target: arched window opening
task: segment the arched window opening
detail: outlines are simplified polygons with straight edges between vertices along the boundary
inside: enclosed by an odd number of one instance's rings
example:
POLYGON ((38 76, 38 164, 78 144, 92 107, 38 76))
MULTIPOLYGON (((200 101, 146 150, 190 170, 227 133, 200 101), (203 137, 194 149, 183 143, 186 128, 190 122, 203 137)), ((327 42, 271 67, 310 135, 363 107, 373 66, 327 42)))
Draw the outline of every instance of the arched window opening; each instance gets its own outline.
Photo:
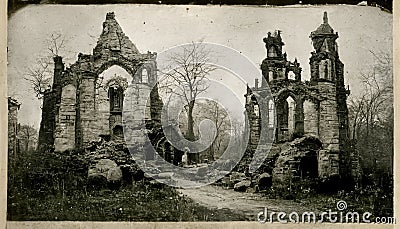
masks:
POLYGON ((275 121, 275 105, 273 101, 271 99, 269 102, 268 116, 269 118, 269 126, 270 128, 274 127, 275 121))
POLYGON ((148 83, 148 73, 147 69, 143 69, 142 72, 142 83, 148 83))
POLYGON ((268 57, 277 57, 277 53, 276 50, 274 46, 271 46, 268 50, 268 57))
POLYGON ((296 79, 295 74, 293 71, 290 71, 288 74, 288 79, 293 80, 295 80, 296 79))
POLYGON ((294 99, 290 96, 285 99, 283 99, 278 102, 277 111, 277 117, 278 121, 277 130, 277 140, 280 141, 284 141, 291 140, 295 129, 295 108, 296 104, 294 99))
POLYGON ((257 105, 254 105, 254 112, 257 117, 259 117, 260 112, 259 111, 259 105, 255 104, 257 105))
POLYGON ((98 75, 96 82, 96 91, 95 104, 97 112, 96 120, 99 128, 98 135, 105 136, 110 139, 120 139, 120 135, 121 135, 119 127, 115 130, 114 128, 117 126, 122 126, 122 115, 124 96, 124 92, 129 86, 133 81, 133 76, 125 70, 125 69, 118 65, 113 65, 98 75))
POLYGON ((274 78, 274 74, 272 68, 271 71, 270 69, 268 73, 269 81, 272 81, 274 78))
POLYGON ((322 60, 319 65, 319 75, 321 79, 332 80, 331 75, 331 62, 328 58, 328 60, 322 60))
POLYGON ((123 99, 124 97, 123 88, 114 86, 111 86, 109 89, 110 112, 122 112, 123 106, 123 99))
POLYGON ((294 133, 295 125, 295 119, 294 115, 295 111, 295 102, 293 98, 289 96, 286 100, 286 101, 288 105, 288 131, 290 136, 294 133))

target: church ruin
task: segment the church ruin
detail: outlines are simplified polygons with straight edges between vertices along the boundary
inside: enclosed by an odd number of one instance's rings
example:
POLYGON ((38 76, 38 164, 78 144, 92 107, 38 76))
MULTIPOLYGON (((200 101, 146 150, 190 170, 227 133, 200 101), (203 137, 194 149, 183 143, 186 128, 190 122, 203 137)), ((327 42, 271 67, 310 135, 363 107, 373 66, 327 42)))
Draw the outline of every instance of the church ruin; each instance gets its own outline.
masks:
POLYGON ((145 128, 146 122, 160 122, 161 100, 158 95, 157 87, 153 87, 157 81, 156 68, 156 53, 148 52, 142 54, 124 33, 116 20, 113 12, 106 15, 106 19, 103 23, 103 29, 92 54, 79 54, 77 61, 66 69, 61 56, 54 57, 54 75, 52 88, 45 93, 43 101, 42 118, 39 136, 39 143, 41 147, 51 146, 57 151, 62 151, 85 147, 92 141, 96 141, 101 137, 106 139, 117 140, 123 139, 122 115, 124 92, 128 87, 132 87, 138 93, 134 98, 138 101, 147 100, 145 96, 151 90, 150 101, 145 104, 147 112, 146 120, 131 120, 137 124, 138 129, 145 128), (123 77, 118 75, 106 78, 98 77, 104 71, 115 65, 122 67, 132 78, 123 77))
MULTIPOLYGON (((358 160, 351 146, 349 139, 348 109, 346 103, 346 99, 350 92, 344 85, 344 66, 339 57, 337 41, 338 35, 329 24, 326 11, 323 17, 323 23, 314 31, 310 35, 314 49, 311 53, 310 62, 311 77, 309 81, 302 81, 301 73, 302 69, 296 59, 292 62, 287 60, 287 55, 283 51, 284 44, 279 30, 273 34, 269 33, 267 37, 263 39, 267 52, 267 56, 261 64, 262 76, 261 85, 255 80, 255 87, 247 89, 246 98, 246 111, 249 118, 251 132, 249 137, 250 151, 254 153, 260 139, 261 126, 267 127, 266 133, 270 136, 271 140, 273 135, 275 144, 282 144, 303 136, 315 136, 321 143, 321 148, 307 154, 310 164, 304 164, 303 167, 314 167, 313 176, 323 178, 335 176, 350 177, 357 180, 358 160), (268 108, 265 117, 261 117, 260 106, 268 108), (259 104, 258 101, 267 101, 266 104, 259 104), (270 91, 265 88, 269 85, 270 91)), ((300 159, 293 157, 278 171, 273 172, 292 175, 293 170, 303 171, 300 159)))
MULTIPOLYGON (((340 177, 357 180, 359 167, 357 154, 349 139, 348 111, 346 101, 350 92, 344 85, 344 65, 339 58, 337 42, 338 33, 334 31, 328 23, 328 14, 324 13, 323 22, 310 36, 314 49, 310 58, 311 77, 309 81, 302 81, 302 69, 297 60, 289 61, 283 50, 284 43, 279 30, 263 39, 268 54, 261 64, 262 77, 260 86, 257 78, 254 87, 247 87, 245 111, 248 117, 250 132, 248 149, 241 163, 245 163, 260 145, 260 133, 274 140, 275 145, 291 142, 299 146, 303 143, 297 139, 312 136, 311 147, 300 153, 296 152, 275 164, 273 171, 273 178, 293 176, 293 173, 319 178, 340 177), (259 113, 261 106, 269 111, 264 114, 259 113), (268 128, 262 131, 261 127, 268 128)), ((115 18, 114 13, 108 13, 103 24, 103 29, 92 54, 79 54, 75 63, 66 69, 60 56, 54 57, 54 75, 52 88, 46 91, 43 100, 42 118, 39 134, 39 147, 54 147, 54 151, 61 151, 84 148, 91 142, 100 138, 116 141, 124 140, 122 120, 123 102, 128 86, 135 94, 133 104, 137 104, 139 112, 146 109, 145 121, 136 117, 142 117, 133 110, 132 119, 135 131, 129 142, 144 143, 143 133, 149 124, 155 126, 154 131, 147 132, 150 139, 154 140, 157 150, 164 158, 178 164, 180 156, 173 156, 175 150, 161 134, 162 130, 160 125, 162 102, 158 94, 156 52, 141 53, 123 32, 115 18), (127 72, 129 77, 115 75, 107 78, 99 76, 112 66, 119 66, 127 72), (146 95, 150 92, 150 101, 146 101, 146 95), (164 152, 166 148, 173 153, 164 152)), ((274 155, 285 156, 280 151, 274 155)))

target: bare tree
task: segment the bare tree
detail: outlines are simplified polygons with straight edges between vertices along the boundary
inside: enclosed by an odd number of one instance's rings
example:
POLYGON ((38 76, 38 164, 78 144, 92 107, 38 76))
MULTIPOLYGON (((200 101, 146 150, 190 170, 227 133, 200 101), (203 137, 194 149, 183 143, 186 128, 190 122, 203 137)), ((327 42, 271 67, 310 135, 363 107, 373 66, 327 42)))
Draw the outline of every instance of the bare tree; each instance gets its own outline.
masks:
POLYGON ((31 85, 37 98, 40 99, 42 98, 46 90, 50 88, 51 84, 52 74, 51 66, 49 62, 46 58, 41 58, 36 61, 35 65, 32 66, 27 69, 25 74, 24 79, 28 81, 31 85))
POLYGON ((51 88, 51 84, 52 80, 54 63, 53 58, 61 55, 61 52, 65 50, 66 46, 67 40, 62 34, 58 33, 52 33, 49 38, 44 41, 44 43, 47 47, 47 51, 45 54, 38 58, 36 62, 31 66, 27 68, 24 75, 24 79, 30 83, 35 94, 38 99, 42 99, 43 96, 46 90, 51 88))
POLYGON ((47 49, 50 55, 54 56, 52 57, 59 56, 60 56, 62 51, 65 51, 67 40, 65 36, 63 34, 59 33, 52 33, 49 38, 45 40, 45 43, 47 47, 47 49))
POLYGON ((185 109, 188 117, 187 122, 187 138, 190 140, 195 140, 193 128, 194 121, 193 116, 193 111, 196 100, 200 94, 206 91, 209 86, 207 77, 217 68, 209 64, 209 60, 212 53, 211 51, 207 49, 203 43, 193 43, 189 46, 184 46, 180 52, 175 52, 168 57, 166 70, 162 72, 161 80, 164 82, 160 89, 166 89, 167 93, 177 95, 186 104, 185 109))
POLYGON ((375 174, 378 168, 378 162, 380 159, 385 170, 391 170, 391 164, 387 162, 392 160, 393 148, 393 86, 392 82, 393 78, 392 61, 391 55, 386 53, 380 53, 378 54, 371 52, 375 59, 375 64, 368 71, 360 73, 360 77, 363 87, 363 91, 359 97, 350 99, 349 110, 349 116, 351 124, 352 138, 358 142, 357 145, 360 152, 364 168, 375 174))

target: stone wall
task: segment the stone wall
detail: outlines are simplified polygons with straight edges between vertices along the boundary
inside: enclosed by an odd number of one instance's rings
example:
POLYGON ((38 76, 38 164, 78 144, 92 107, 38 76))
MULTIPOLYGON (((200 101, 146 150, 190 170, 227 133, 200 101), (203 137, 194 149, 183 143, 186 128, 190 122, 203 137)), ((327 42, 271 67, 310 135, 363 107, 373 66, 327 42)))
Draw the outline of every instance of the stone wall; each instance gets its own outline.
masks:
POLYGON ((308 135, 319 136, 319 108, 318 104, 316 104, 308 100, 305 100, 303 104, 304 112, 304 133, 308 135))
POLYGON ((55 151, 61 151, 70 150, 75 148, 75 131, 76 109, 76 89, 74 85, 70 84, 63 87, 62 90, 59 112, 58 116, 56 120, 56 126, 54 134, 55 139, 54 143, 55 151))
POLYGON ((335 84, 328 82, 318 82, 318 86, 320 93, 324 95, 326 99, 320 102, 319 111, 319 137, 323 145, 324 149, 339 152, 339 128, 337 112, 336 89, 335 84))
POLYGON ((58 93, 57 91, 48 91, 50 90, 46 91, 43 97, 42 112, 39 134, 39 143, 38 148, 41 149, 48 147, 53 147, 54 145, 54 138, 55 122, 55 118, 57 114, 56 109, 57 109, 58 93))
POLYGON ((96 124, 97 120, 95 106, 95 76, 81 76, 81 82, 79 86, 79 94, 80 104, 79 102, 80 119, 76 121, 80 122, 80 127, 82 131, 82 142, 83 146, 87 144, 91 141, 98 140, 98 135, 99 129, 96 124))
POLYGON ((17 137, 18 131, 18 111, 20 107, 20 104, 14 99, 10 97, 8 97, 8 150, 9 156, 14 155, 19 152, 18 151, 18 141, 17 137))

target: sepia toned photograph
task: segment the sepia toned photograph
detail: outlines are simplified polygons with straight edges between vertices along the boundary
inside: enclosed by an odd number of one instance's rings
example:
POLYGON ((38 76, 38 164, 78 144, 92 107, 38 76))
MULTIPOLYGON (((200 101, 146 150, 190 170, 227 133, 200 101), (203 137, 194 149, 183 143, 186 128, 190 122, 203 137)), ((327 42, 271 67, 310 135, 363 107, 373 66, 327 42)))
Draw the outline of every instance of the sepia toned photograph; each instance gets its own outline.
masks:
POLYGON ((8 128, 7 220, 11 223, 31 221, 136 222, 221 222, 246 221, 258 224, 293 224, 302 223, 395 224, 393 171, 394 155, 393 34, 393 14, 385 8, 361 2, 357 5, 308 5, 266 6, 114 4, 86 5, 31 4, 17 9, 8 16, 7 47, 8 128))

